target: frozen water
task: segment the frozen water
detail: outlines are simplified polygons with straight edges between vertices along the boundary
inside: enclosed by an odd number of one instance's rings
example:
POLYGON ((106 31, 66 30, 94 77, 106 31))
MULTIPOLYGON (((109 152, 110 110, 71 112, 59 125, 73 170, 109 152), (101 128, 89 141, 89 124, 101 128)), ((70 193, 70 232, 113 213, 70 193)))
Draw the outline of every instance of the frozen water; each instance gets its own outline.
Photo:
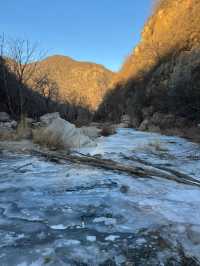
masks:
MULTIPOLYGON (((134 260, 140 265, 160 265, 168 260, 172 255, 177 258, 180 244, 186 254, 200 260, 200 188, 193 186, 189 186, 165 180, 137 178, 91 167, 67 163, 63 165, 48 162, 32 156, 5 153, 0 155, 0 265, 8 266, 23 265, 76 265, 83 263, 90 265, 109 265, 113 263, 120 265, 126 262, 131 264, 134 260), (122 186, 128 187, 126 191, 121 190, 122 186), (148 254, 146 260, 142 254, 148 254)), ((164 136, 127 129, 120 129, 117 134, 106 138, 100 138, 97 147, 88 149, 81 149, 81 153, 99 154, 104 158, 110 158, 131 165, 136 158, 159 167, 168 167, 189 174, 198 180, 200 176, 200 146, 180 138, 164 136)))
POLYGON ((94 242, 96 241, 96 236, 88 236, 86 237, 87 241, 94 242))
POLYGON ((117 235, 110 235, 106 237, 105 240, 108 241, 114 241, 119 238, 121 237, 117 235))

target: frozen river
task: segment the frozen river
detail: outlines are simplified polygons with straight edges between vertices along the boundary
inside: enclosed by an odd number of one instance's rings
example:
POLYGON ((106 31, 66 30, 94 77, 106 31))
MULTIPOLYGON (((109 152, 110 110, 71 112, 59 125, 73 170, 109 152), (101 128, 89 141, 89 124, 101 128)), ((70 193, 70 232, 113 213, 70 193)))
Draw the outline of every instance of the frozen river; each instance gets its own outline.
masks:
MULTIPOLYGON (((188 265, 199 265, 200 257, 200 188, 156 178, 135 178, 131 176, 86 166, 69 163, 63 165, 55 164, 33 156, 18 154, 3 151, 0 155, 0 266, 83 265, 188 265)), ((136 131, 129 129, 120 129, 117 134, 106 138, 99 138, 97 148, 81 149, 81 152, 108 158, 128 164, 135 164, 134 159, 140 159, 155 166, 172 168, 200 180, 200 146, 176 137, 170 137, 136 131)))

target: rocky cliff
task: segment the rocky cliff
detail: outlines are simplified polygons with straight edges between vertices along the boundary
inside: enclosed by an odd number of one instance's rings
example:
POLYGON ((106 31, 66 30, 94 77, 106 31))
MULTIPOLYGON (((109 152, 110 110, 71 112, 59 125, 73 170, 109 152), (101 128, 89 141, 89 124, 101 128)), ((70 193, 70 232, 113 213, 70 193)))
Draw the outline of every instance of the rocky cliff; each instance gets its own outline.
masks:
MULTIPOLYGON (((134 126, 138 126, 145 120, 154 117, 163 117, 164 114, 173 116, 173 123, 166 125, 173 127, 177 121, 185 121, 198 123, 200 118, 199 116, 200 104, 200 18, 200 2, 197 0, 161 0, 156 4, 153 14, 148 20, 141 35, 141 41, 126 60, 117 76, 114 79, 115 84, 112 89, 106 96, 97 113, 97 118, 104 119, 118 120, 123 113, 127 113, 134 117, 134 126)), ((148 129, 148 125, 144 128, 148 129)))
POLYGON ((144 27, 143 31, 141 35, 141 40, 124 63, 117 79, 140 76, 152 69, 155 66, 167 55, 173 53, 179 53, 182 57, 187 56, 189 51, 193 51, 200 47, 200 16, 198 15, 200 10, 200 2, 197 0, 163 0, 158 2, 153 15, 148 20, 144 27))

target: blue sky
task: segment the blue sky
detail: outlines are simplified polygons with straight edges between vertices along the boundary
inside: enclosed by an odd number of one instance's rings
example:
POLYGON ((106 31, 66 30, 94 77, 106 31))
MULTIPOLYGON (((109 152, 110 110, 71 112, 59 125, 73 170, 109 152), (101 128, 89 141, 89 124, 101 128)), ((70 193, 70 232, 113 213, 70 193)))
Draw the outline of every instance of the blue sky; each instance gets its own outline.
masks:
POLYGON ((78 60, 85 61, 90 61, 102 64, 113 70, 118 70, 124 59, 132 50, 134 46, 138 43, 143 25, 150 13, 152 0, 3 0, 1 4, 0 29, 0 33, 4 32, 8 37, 29 39, 33 43, 37 42, 42 50, 47 51, 48 55, 59 54, 66 55, 78 60))

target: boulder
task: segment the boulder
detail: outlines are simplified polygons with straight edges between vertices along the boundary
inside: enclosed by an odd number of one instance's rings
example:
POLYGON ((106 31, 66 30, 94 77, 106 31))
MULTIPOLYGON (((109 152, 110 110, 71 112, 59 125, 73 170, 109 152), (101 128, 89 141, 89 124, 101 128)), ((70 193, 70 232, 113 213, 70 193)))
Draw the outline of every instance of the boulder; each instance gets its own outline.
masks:
POLYGON ((164 122, 163 121, 165 114, 157 112, 155 113, 154 113, 151 119, 151 122, 155 125, 160 125, 164 122))
POLYGON ((119 123, 121 124, 117 124, 116 127, 117 128, 129 128, 131 126, 129 124, 125 123, 119 123))
POLYGON ((176 121, 175 123, 177 128, 180 128, 191 127, 190 123, 189 122, 186 118, 182 117, 178 117, 177 116, 176 121))
POLYGON ((14 120, 13 119, 10 123, 12 128, 15 129, 17 128, 18 123, 14 120))
POLYGON ((144 120, 146 118, 150 118, 153 114, 154 113, 154 109, 151 105, 150 107, 143 108, 142 113, 144 120))
POLYGON ((166 129, 170 128, 173 128, 175 126, 176 122, 176 117, 174 115, 170 114, 164 116, 162 124, 163 128, 168 128, 166 129))
POLYGON ((43 124, 40 122, 35 122, 33 123, 32 124, 32 128, 35 129, 42 127, 43 124))
POLYGON ((150 120, 147 119, 143 120, 144 121, 140 124, 139 129, 140 131, 144 131, 148 130, 149 122, 149 121, 150 120))
POLYGON ((138 128, 139 127, 141 122, 137 117, 133 117, 132 119, 131 117, 131 127, 136 128, 138 128))
POLYGON ((75 127, 76 126, 59 117, 55 118, 56 114, 55 116, 48 116, 44 119, 41 120, 47 122, 52 119, 52 121, 44 130, 40 132, 41 136, 40 137, 45 140, 46 139, 51 139, 51 142, 57 143, 65 149, 78 148, 85 146, 96 146, 96 143, 93 141, 87 136, 83 134, 83 130, 80 129, 75 127))
POLYGON ((107 124, 103 125, 102 129, 101 130, 101 135, 105 137, 112 135, 116 133, 116 130, 117 126, 115 125, 105 125, 107 124))
POLYGON ((5 112, 0 112, 0 122, 9 122, 10 121, 10 117, 9 114, 8 114, 5 112))
POLYGON ((131 119, 129 115, 125 114, 127 115, 122 115, 121 118, 121 122, 124 123, 130 123, 131 119))
POLYGON ((121 126, 119 127, 123 127, 128 128, 131 124, 131 117, 130 116, 126 114, 127 115, 122 115, 121 118, 121 124, 120 122, 121 126))
POLYGON ((8 122, 0 122, 0 128, 11 129, 16 129, 17 125, 17 122, 13 120, 14 121, 8 122))
POLYGON ((175 126, 176 122, 176 118, 175 116, 171 114, 167 114, 156 112, 151 119, 151 123, 156 126, 160 126, 159 127, 164 129, 173 128, 175 126))
POLYGON ((44 115, 40 117, 40 121, 44 127, 45 126, 50 125, 53 121, 54 120, 60 118, 60 114, 57 112, 53 113, 49 113, 44 115))

